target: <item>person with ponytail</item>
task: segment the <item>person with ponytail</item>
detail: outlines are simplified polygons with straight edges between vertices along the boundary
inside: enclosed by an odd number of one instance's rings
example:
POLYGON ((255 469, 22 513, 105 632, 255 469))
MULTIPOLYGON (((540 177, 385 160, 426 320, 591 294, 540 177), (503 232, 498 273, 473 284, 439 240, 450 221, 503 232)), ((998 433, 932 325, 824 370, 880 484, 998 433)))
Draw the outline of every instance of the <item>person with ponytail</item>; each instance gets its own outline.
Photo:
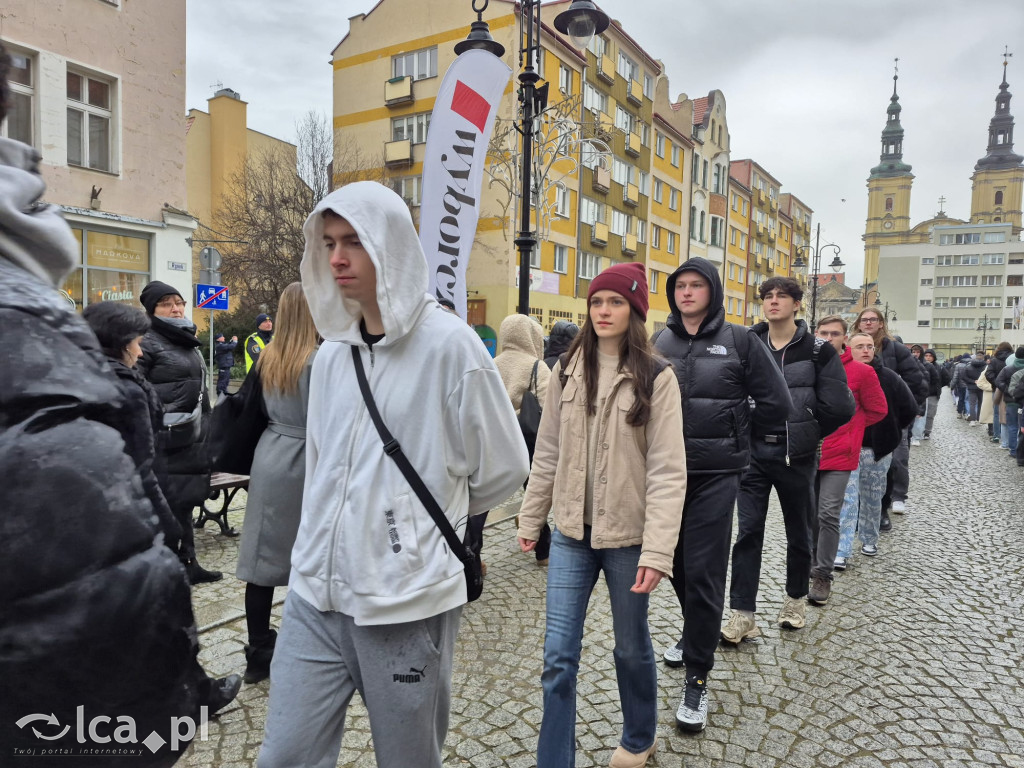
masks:
POLYGON ((529 482, 519 517, 518 543, 525 552, 536 547, 550 510, 554 519, 547 584, 547 611, 542 682, 544 709, 538 745, 537 768, 573 765, 576 745, 576 686, 587 607, 596 580, 603 571, 610 599, 615 640, 614 658, 623 715, 623 734, 610 762, 611 768, 643 767, 655 750, 658 703, 656 664, 647 621, 649 596, 663 577, 672 575, 673 556, 681 522, 686 479, 681 402, 674 368, 654 354, 645 324, 648 306, 647 272, 641 263, 612 265, 591 281, 588 294, 588 317, 569 349, 554 366, 548 388, 529 482))

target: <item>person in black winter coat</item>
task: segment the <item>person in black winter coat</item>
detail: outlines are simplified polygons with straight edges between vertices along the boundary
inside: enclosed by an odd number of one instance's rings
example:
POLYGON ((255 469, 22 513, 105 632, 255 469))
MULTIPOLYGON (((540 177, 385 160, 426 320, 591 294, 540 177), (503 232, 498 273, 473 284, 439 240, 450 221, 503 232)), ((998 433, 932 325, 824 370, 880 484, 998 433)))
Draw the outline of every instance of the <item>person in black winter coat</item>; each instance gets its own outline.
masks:
POLYGON ((750 466, 742 477, 737 500, 738 535, 732 550, 732 574, 730 592, 732 616, 721 637, 731 644, 761 634, 754 619, 770 493, 774 486, 781 504, 787 539, 785 598, 778 622, 784 629, 803 628, 811 567, 811 520, 816 511, 814 492, 819 442, 852 418, 856 407, 841 359, 832 345, 809 331, 804 320, 795 320, 804 292, 793 278, 774 277, 762 282, 759 291, 767 320, 750 329, 772 355, 786 381, 793 404, 789 411, 772 413, 767 423, 755 426, 752 437, 750 466))
POLYGON ((979 351, 967 364, 962 375, 968 399, 968 419, 972 425, 977 425, 979 417, 982 398, 982 392, 977 385, 977 380, 985 373, 987 366, 984 351, 979 351))
POLYGON ((680 537, 676 547, 671 581, 685 618, 681 639, 664 653, 667 665, 687 668, 684 695, 675 715, 678 728, 698 732, 706 726, 708 698, 706 683, 720 638, 734 509, 740 478, 749 464, 751 423, 757 429, 770 424, 777 413, 788 413, 793 405, 785 380, 765 346, 750 330, 725 321, 724 292, 717 268, 709 261, 699 257, 688 260, 667 279, 667 294, 671 313, 665 328, 655 336, 655 350, 671 362, 677 377, 684 408, 684 438, 688 479, 680 537))
POLYGON ((206 366, 195 333, 195 326, 185 316, 185 302, 176 288, 159 281, 152 281, 143 290, 140 299, 153 325, 142 341, 143 356, 138 363, 139 370, 155 389, 163 405, 165 414, 190 415, 199 406, 201 422, 198 439, 183 445, 173 445, 168 430, 162 430, 158 446, 165 465, 166 476, 162 481, 162 489, 170 507, 182 528, 182 542, 179 553, 193 584, 215 581, 223 578, 221 572, 204 570, 196 560, 192 514, 193 509, 205 500, 209 492, 211 471, 206 442, 208 436, 210 408, 206 384, 206 366))
POLYGON ((576 324, 565 320, 558 320, 552 328, 547 343, 544 360, 549 369, 553 369, 560 356, 568 350, 573 340, 580 330, 576 324))
POLYGON ((217 334, 215 348, 215 365, 218 370, 218 378, 216 390, 218 395, 227 393, 231 370, 234 364, 234 351, 238 343, 237 336, 232 336, 230 341, 226 341, 224 334, 217 334))
MULTIPOLYGON (((5 331, 0 373, 0 585, 0 763, 11 764, 15 748, 35 750, 32 766, 68 765, 66 755, 44 756, 39 750, 82 750, 76 738, 77 707, 90 724, 96 717, 111 717, 100 733, 112 733, 116 717, 132 717, 139 741, 155 731, 166 742, 154 752, 137 743, 140 753, 129 758, 76 755, 70 761, 82 768, 128 765, 154 768, 172 765, 189 744, 185 738, 173 752, 169 746, 172 718, 198 717, 198 688, 194 675, 194 622, 186 576, 177 558, 161 543, 155 517, 121 435, 130 428, 124 399, 94 336, 57 289, 81 261, 81 250, 57 207, 41 201, 46 187, 38 171, 39 155, 32 147, 0 137, 0 323, 5 331), (19 727, 18 719, 44 712, 48 719, 19 727)), ((0 123, 5 105, 7 56, 0 45, 0 123)))

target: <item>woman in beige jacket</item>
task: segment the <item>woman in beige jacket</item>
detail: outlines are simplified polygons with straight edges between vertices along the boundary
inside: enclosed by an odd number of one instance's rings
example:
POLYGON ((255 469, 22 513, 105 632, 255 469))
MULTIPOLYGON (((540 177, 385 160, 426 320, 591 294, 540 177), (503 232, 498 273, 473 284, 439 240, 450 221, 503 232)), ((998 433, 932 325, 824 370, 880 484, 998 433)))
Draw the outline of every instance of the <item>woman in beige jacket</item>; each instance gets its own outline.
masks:
POLYGON ((556 364, 549 383, 529 483, 520 514, 519 541, 523 551, 532 551, 551 510, 555 521, 548 572, 546 629, 542 680, 544 707, 537 754, 537 768, 575 764, 576 685, 587 605, 598 576, 603 572, 609 593, 615 639, 614 657, 624 722, 622 738, 610 761, 611 768, 641 768, 655 751, 658 697, 656 665, 647 622, 649 595, 663 577, 671 575, 674 551, 680 526, 686 484, 681 403, 674 369, 653 355, 645 325, 648 303, 646 272, 642 264, 616 264, 592 280, 588 294, 589 316, 562 363, 556 364))

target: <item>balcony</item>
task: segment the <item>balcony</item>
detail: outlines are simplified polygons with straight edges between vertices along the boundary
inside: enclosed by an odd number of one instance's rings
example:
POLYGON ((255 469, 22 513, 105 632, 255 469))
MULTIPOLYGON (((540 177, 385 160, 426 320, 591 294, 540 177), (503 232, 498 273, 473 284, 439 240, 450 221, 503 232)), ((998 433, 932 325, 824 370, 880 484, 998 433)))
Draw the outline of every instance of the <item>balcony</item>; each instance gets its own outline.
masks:
POLYGON ((770 198, 769 207, 772 212, 778 212, 779 208, 779 202, 777 198, 770 198))
POLYGON ((625 152, 630 155, 637 157, 639 156, 642 144, 640 135, 634 132, 630 132, 625 134, 625 152))
POLYGON ((765 205, 767 201, 767 195, 763 189, 756 189, 756 198, 757 204, 761 205, 765 205))
POLYGON ((776 268, 776 263, 773 259, 768 259, 767 262, 767 268, 770 272, 774 272, 776 268))
POLYGON ((634 80, 630 80, 629 83, 627 93, 627 99, 638 106, 642 104, 643 96, 643 89, 642 84, 634 80))
POLYGON ((598 58, 597 65, 597 71, 598 77, 609 83, 613 83, 615 78, 616 72, 614 61, 610 56, 605 55, 598 58))
POLYGON ((767 239, 771 242, 775 242, 777 238, 777 233, 775 227, 768 227, 767 230, 767 239))
POLYGON ((626 254, 635 255, 637 248, 637 239, 636 235, 627 233, 621 237, 621 248, 623 253, 626 254))
POLYGON ((410 103, 414 100, 412 86, 412 76, 405 76, 387 80, 385 84, 385 102, 386 106, 391 107, 399 106, 405 104, 410 103))
POLYGON ((412 165, 412 142, 408 139, 403 140, 385 142, 385 165, 388 167, 396 167, 412 165))
POLYGON ((592 170, 592 189, 600 193, 607 193, 610 188, 610 169, 599 166, 592 170))
POLYGON ((593 244, 602 246, 607 244, 609 233, 608 225, 599 222, 592 225, 591 236, 591 243, 593 244))
POLYGON ((755 224, 755 233, 757 238, 764 239, 766 232, 766 228, 761 224, 755 224))
POLYGON ((639 193, 638 186, 633 184, 623 185, 623 202, 627 205, 636 207, 639 202, 639 193))

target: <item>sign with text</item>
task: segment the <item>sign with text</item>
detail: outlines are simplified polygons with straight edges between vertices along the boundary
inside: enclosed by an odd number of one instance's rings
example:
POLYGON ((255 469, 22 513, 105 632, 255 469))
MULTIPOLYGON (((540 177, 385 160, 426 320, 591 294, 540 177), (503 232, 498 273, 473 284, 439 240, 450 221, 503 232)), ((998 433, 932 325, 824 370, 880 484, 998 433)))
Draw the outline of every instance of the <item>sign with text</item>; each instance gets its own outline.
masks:
POLYGON ((446 73, 436 98, 425 149, 421 190, 420 239, 428 264, 430 279, 429 290, 437 299, 451 299, 459 316, 465 319, 467 314, 466 268, 476 234, 480 207, 479 203, 487 151, 497 108, 511 75, 511 70, 501 59, 484 50, 472 49, 459 55, 446 73))
POLYGON ((228 310, 228 300, 229 296, 227 287, 212 285, 200 284, 196 284, 196 309, 223 310, 228 310))

